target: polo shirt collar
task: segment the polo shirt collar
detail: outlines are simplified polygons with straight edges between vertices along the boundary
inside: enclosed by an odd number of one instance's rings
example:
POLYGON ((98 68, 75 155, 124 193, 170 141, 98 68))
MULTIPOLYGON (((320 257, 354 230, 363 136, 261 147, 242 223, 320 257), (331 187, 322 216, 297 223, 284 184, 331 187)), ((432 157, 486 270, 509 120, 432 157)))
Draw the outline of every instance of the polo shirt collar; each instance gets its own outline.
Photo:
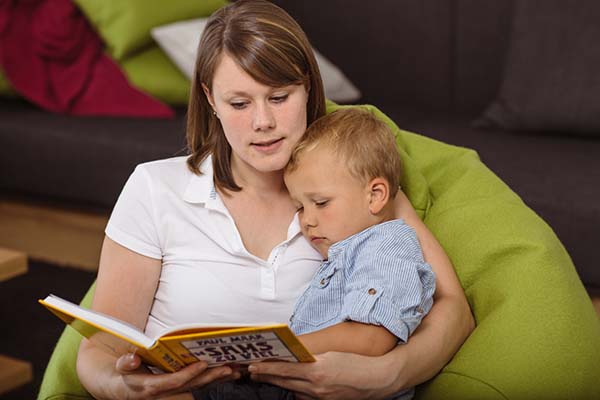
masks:
MULTIPOLYGON (((189 203, 196 204, 202 204, 206 207, 215 209, 227 212, 225 206, 218 200, 214 181, 212 162, 212 157, 208 156, 201 165, 200 170, 204 173, 200 176, 191 172, 189 181, 183 195, 183 200, 189 203)), ((301 233, 301 229, 297 212, 288 228, 287 236, 289 240, 301 233)))
POLYGON ((301 234, 301 227, 300 225, 298 213, 297 212, 294 216, 292 221, 288 228, 287 237, 289 239, 294 238, 296 235, 301 234))
POLYGON ((212 157, 208 156, 200 165, 201 175, 191 173, 189 181, 183 195, 184 202, 192 203, 199 203, 206 204, 216 199, 216 189, 214 183, 212 161, 212 157))

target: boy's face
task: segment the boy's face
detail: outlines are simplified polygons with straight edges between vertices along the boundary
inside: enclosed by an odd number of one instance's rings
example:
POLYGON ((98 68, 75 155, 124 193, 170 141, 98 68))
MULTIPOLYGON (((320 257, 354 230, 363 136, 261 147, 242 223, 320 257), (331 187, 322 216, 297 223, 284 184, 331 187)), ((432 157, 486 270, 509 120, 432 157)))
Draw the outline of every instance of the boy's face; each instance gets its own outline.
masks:
POLYGON ((303 234, 326 260, 329 247, 334 244, 373 225, 379 221, 369 211, 370 192, 368 184, 360 181, 352 176, 348 171, 344 162, 337 159, 328 148, 317 148, 301 155, 296 169, 284 176, 285 182, 291 196, 298 209, 299 218, 303 234))

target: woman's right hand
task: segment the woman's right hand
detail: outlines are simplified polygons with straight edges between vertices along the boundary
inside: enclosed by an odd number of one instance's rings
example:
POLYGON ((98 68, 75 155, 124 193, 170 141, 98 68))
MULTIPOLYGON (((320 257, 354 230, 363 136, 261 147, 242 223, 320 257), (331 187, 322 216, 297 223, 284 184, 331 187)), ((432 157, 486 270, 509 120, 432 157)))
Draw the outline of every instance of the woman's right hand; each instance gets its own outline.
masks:
POLYGON ((187 366, 178 372, 155 375, 150 373, 141 364, 140 358, 133 354, 126 354, 117 359, 115 371, 117 375, 115 391, 116 398, 133 399, 158 399, 178 393, 187 392, 194 388, 200 387, 215 381, 224 381, 239 378, 239 373, 226 366, 221 367, 207 368, 207 363, 202 361, 187 366))
POLYGON ((180 393, 188 392, 192 389, 217 381, 225 381, 239 378, 239 372, 225 366, 208 369, 206 362, 199 362, 189 365, 177 372, 160 374, 152 374, 143 366, 139 357, 133 354, 126 354, 117 359, 84 338, 81 344, 77 365, 78 372, 83 384, 95 399, 126 399, 130 400, 145 399, 162 399, 180 393))

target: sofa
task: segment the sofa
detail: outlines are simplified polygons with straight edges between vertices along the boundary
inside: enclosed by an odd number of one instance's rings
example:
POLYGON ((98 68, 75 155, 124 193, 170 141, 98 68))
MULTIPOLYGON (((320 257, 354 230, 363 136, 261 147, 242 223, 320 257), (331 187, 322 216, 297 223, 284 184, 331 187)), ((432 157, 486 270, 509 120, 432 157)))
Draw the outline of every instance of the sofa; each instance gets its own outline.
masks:
MULTIPOLYGON (((600 233, 600 179, 600 137, 596 113, 595 132, 571 132, 566 128, 559 130, 519 130, 500 127, 478 128, 475 123, 495 99, 503 83, 506 60, 510 49, 512 17, 515 12, 515 0, 506 0, 482 3, 474 0, 420 1, 379 1, 376 7, 365 7, 362 1, 329 0, 326 5, 316 1, 297 2, 278 0, 302 25, 315 47, 338 65, 363 94, 357 102, 375 104, 402 128, 448 143, 476 150, 483 161, 551 226, 567 249, 583 282, 592 293, 600 293, 600 271, 595 262, 594 252, 600 233)), ((187 93, 181 88, 183 77, 164 65, 166 61, 150 62, 159 49, 153 47, 122 63, 132 80, 145 90, 175 104, 177 115, 172 119, 73 117, 45 112, 15 97, 0 98, 0 189, 6 196, 43 201, 89 210, 110 211, 125 181, 135 165, 143 161, 184 154, 184 104, 187 93), (138 64, 149 65, 174 89, 150 86, 136 70, 138 64)), ((554 4, 560 11, 561 1, 553 0, 542 4, 554 4)))
MULTIPOLYGON (((518 98, 523 85, 511 81, 511 73, 525 75, 525 83, 532 83, 541 74, 526 75, 523 66, 535 66, 532 59, 523 60, 524 26, 535 26, 528 4, 534 3, 545 19, 536 24, 556 32, 555 16, 570 15, 560 1, 530 2, 515 0, 480 2, 473 0, 424 1, 384 0, 368 6, 357 0, 303 1, 277 0, 305 29, 314 47, 336 63, 362 92, 361 103, 375 104, 396 132, 407 170, 403 185, 416 208, 450 255, 472 308, 478 326, 459 352, 438 376, 417 389, 417 398, 600 398, 600 325, 584 288, 593 293, 600 288, 600 269, 595 265, 593 251, 600 236, 600 206, 595 200, 600 194, 600 132, 594 112, 586 113, 577 121, 559 117, 564 107, 554 107, 553 100, 570 98, 564 93, 558 96, 531 89, 538 99, 518 98), (535 100, 546 101, 551 114, 515 116, 512 104, 523 104, 516 111, 535 105, 535 100)), ((85 210, 110 210, 127 178, 137 163, 184 153, 184 108, 178 108, 175 119, 158 120, 67 116, 43 112, 20 99, 2 99, 0 109, 0 189, 10 198, 50 202, 85 210)), ((66 344, 77 342, 78 337, 66 329, 48 368, 39 398, 81 398, 85 396, 72 374, 73 355, 66 344)), ((584 17, 597 15, 599 7, 587 0, 584 17)), ((588 36, 598 31, 581 24, 570 24, 588 36)), ((578 90, 599 88, 591 79, 588 85, 574 84, 578 90)), ((597 54, 590 44, 589 58, 597 54)), ((540 51, 539 60, 549 56, 540 51)), ((83 302, 89 305, 90 292, 83 302)))

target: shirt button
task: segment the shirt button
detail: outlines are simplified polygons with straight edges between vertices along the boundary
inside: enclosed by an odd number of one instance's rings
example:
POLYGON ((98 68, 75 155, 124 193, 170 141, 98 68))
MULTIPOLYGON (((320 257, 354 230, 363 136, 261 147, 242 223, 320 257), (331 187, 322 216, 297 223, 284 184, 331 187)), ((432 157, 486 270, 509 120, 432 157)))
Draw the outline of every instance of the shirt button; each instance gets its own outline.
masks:
POLYGON ((375 295, 377 292, 377 290, 373 288, 371 288, 368 290, 368 294, 371 295, 375 295))
POLYGON ((323 279, 325 278, 321 279, 320 284, 323 285, 326 283, 325 279, 323 279))

